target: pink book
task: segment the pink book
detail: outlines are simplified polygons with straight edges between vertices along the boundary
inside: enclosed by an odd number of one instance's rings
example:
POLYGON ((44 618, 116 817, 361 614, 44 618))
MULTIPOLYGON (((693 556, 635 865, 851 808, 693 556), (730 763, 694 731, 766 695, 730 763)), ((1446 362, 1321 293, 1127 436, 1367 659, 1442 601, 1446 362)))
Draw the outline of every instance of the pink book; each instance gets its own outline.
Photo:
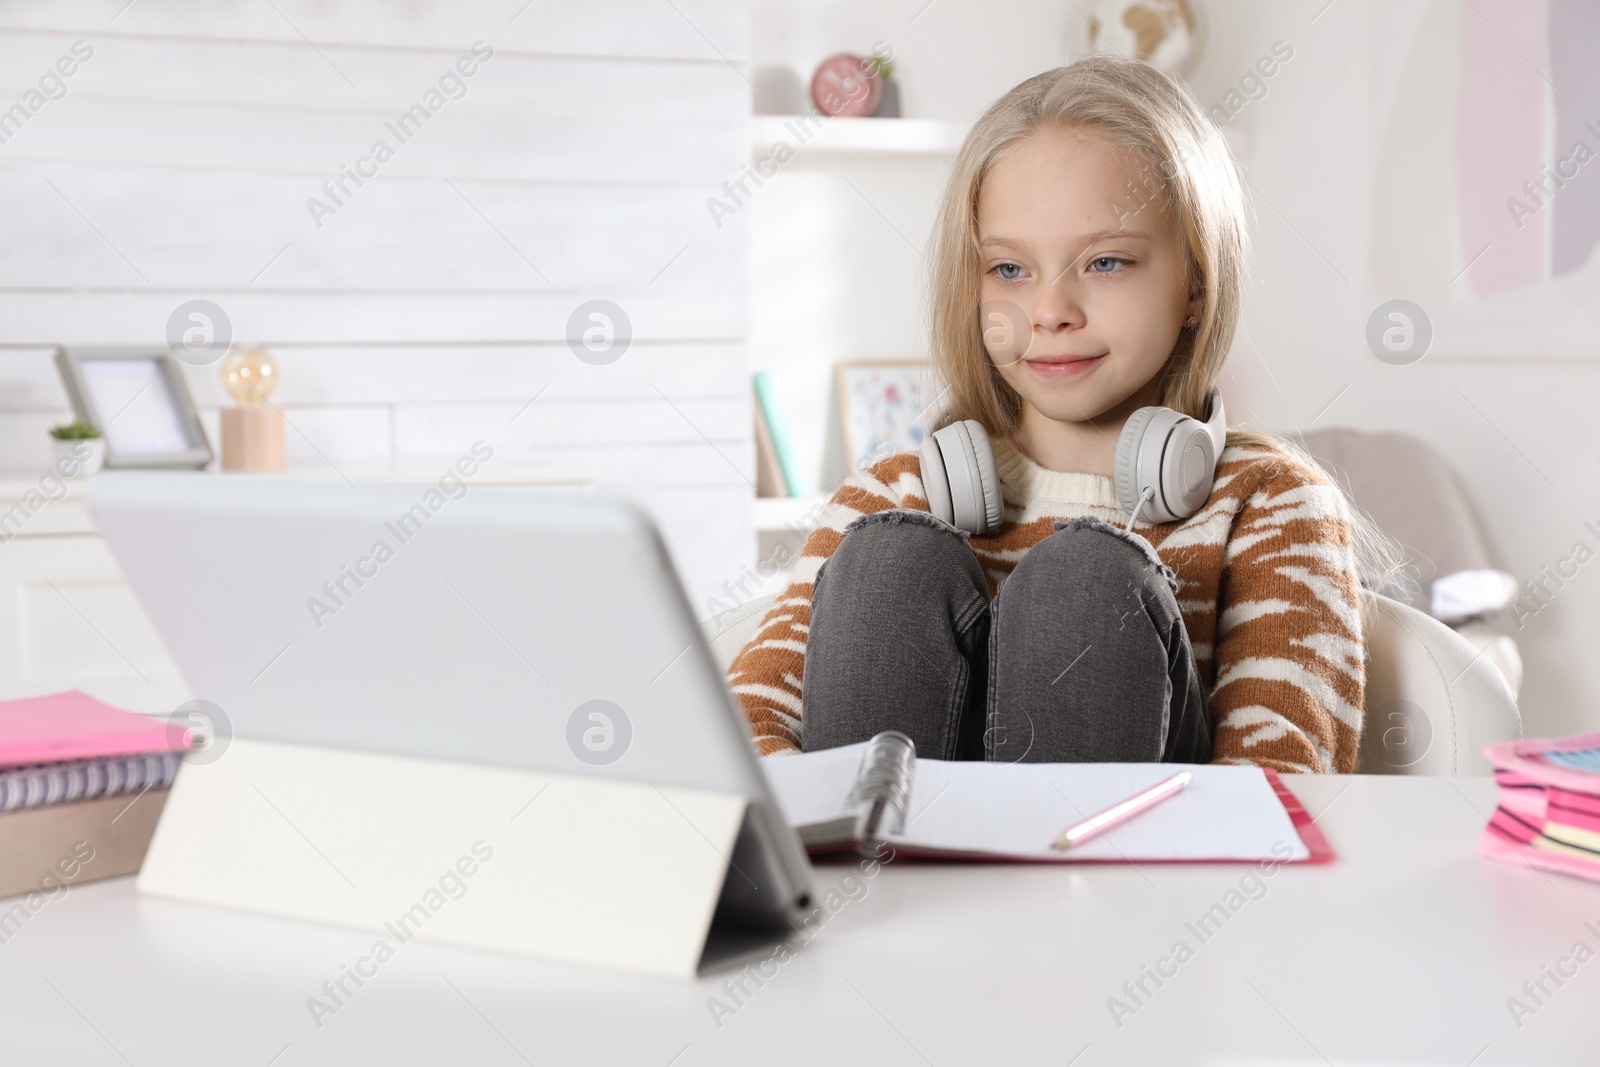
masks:
POLYGON ((185 750, 191 746, 187 728, 157 718, 117 709, 77 690, 45 696, 0 702, 0 767, 6 767, 185 750))
POLYGON ((1480 837, 1480 851, 1490 858, 1512 864, 1542 868, 1600 881, 1600 731, 1554 739, 1527 738, 1486 745, 1483 751, 1492 764, 1499 789, 1499 804, 1480 837))

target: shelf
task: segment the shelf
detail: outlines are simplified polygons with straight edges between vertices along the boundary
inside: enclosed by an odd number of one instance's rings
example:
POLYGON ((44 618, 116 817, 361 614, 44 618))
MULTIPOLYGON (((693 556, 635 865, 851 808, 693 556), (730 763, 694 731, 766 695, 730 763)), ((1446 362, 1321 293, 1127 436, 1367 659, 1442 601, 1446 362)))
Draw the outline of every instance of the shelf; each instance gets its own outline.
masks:
POLYGON ((751 149, 758 155, 765 155, 780 141, 797 151, 858 154, 921 155, 954 155, 966 131, 965 125, 941 120, 762 115, 753 117, 751 123, 751 149))
POLYGON ((816 513, 829 498, 828 494, 813 494, 801 497, 764 497, 755 499, 753 511, 754 528, 759 532, 782 532, 789 529, 808 530, 815 525, 816 513))
MULTIPOLYGON (((765 156, 780 140, 798 151, 829 154, 954 156, 968 128, 960 123, 928 119, 823 118, 806 116, 757 115, 751 119, 751 148, 756 156, 765 156)), ((1237 158, 1244 160, 1250 158, 1253 139, 1249 128, 1230 126, 1222 128, 1223 137, 1237 158)))

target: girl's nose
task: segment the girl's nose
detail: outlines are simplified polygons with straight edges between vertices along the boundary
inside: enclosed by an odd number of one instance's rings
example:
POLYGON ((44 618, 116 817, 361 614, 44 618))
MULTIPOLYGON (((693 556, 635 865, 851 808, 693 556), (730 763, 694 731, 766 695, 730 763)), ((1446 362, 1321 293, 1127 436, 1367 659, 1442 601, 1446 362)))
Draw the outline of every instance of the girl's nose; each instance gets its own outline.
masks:
POLYGON ((1034 326, 1051 333, 1082 324, 1083 320, 1083 310, 1069 284, 1062 278, 1057 278, 1041 287, 1033 313, 1034 326))

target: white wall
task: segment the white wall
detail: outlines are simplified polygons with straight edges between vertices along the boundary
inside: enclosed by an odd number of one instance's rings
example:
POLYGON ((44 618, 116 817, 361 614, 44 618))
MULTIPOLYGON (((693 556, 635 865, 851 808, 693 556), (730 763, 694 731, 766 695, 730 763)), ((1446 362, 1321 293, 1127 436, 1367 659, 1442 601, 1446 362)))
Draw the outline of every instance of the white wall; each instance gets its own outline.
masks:
MULTIPOLYGON (((1424 5, 1337 4, 1311 25, 1320 3, 1240 5, 1236 70, 1277 37, 1294 41, 1297 56, 1274 81, 1269 97, 1240 114, 1253 124, 1254 158, 1248 169, 1257 190, 1255 283, 1245 315, 1256 349, 1244 342, 1231 359, 1237 408, 1267 427, 1303 426, 1332 401, 1316 424, 1404 430, 1431 442, 1449 460, 1478 514, 1499 564, 1522 579, 1536 578, 1584 536, 1583 521, 1600 518, 1600 474, 1591 424, 1591 400, 1600 393, 1600 363, 1494 355, 1462 360, 1431 355, 1409 367, 1388 366, 1374 358, 1363 343, 1366 320, 1378 302, 1411 294, 1384 291, 1369 253, 1376 191, 1391 176, 1375 172, 1372 161, 1383 127, 1371 100, 1374 76, 1411 46, 1424 5)), ((1600 578, 1585 569, 1521 630, 1511 624, 1527 665, 1521 700, 1527 734, 1552 734, 1600 727, 1600 665, 1591 652, 1600 640, 1600 578)))
MULTIPOLYGON (((1430 442, 1448 458, 1476 509, 1500 565, 1526 580, 1571 551, 1585 520, 1600 520, 1600 446, 1588 429, 1600 383, 1600 363, 1488 354, 1471 360, 1430 356, 1409 368, 1384 365, 1365 347, 1365 321, 1378 302, 1409 294, 1383 291, 1371 260, 1375 191, 1386 176, 1374 172, 1375 147, 1384 130, 1372 88, 1405 55, 1426 14, 1442 2, 1382 5, 1368 0, 1209 0, 1206 51, 1188 80, 1203 105, 1215 105, 1275 40, 1288 41, 1296 54, 1227 126, 1251 184, 1255 259, 1243 326, 1222 381, 1234 421, 1274 431, 1334 425, 1403 430, 1430 442)), ((803 152, 752 201, 752 358, 784 387, 807 476, 823 484, 843 471, 827 450, 829 366, 834 359, 919 355, 925 351, 917 273, 947 159, 826 159, 803 152)), ((752 64, 789 63, 806 79, 817 61, 836 50, 864 53, 879 39, 894 46, 906 116, 968 121, 1017 80, 1067 60, 1084 39, 1079 5, 1024 1, 1000 7, 926 0, 816 1, 756 0, 752 17, 752 64)), ((1521 702, 1528 734, 1600 728, 1600 567, 1589 565, 1516 635, 1527 664, 1521 702)))
MULTIPOLYGON (((80 39, 94 54, 0 151, 0 467, 30 467, 46 461, 44 427, 66 416, 66 400, 47 356, 56 343, 161 344, 171 311, 193 297, 216 301, 231 319, 235 339, 268 345, 280 363, 291 463, 427 468, 486 438, 501 463, 592 471, 600 486, 639 497, 661 521, 698 604, 749 556, 753 460, 746 356, 745 222, 713 226, 704 201, 745 159, 749 108, 746 8, 739 0, 611 0, 603 5, 502 2, 317 3, 303 0, 135 3, 0 4, 0 109, 8 107, 80 39), (635 340, 618 362, 598 367, 577 360, 564 341, 569 314, 589 298, 612 299, 631 316, 635 340), (478 40, 494 53, 413 139, 401 144, 383 125, 414 104, 478 40), (318 227, 306 202, 382 137, 395 157, 318 227)), ((215 406, 227 401, 209 367, 188 374, 215 441, 215 406)))

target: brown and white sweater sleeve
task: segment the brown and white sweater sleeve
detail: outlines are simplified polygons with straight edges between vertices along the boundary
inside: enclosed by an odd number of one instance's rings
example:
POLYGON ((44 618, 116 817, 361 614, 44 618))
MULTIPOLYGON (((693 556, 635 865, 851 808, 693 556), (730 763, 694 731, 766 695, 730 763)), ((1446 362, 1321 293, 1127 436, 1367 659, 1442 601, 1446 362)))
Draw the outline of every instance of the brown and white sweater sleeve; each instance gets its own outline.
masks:
POLYGON ((842 541, 845 529, 861 515, 897 508, 927 509, 916 453, 901 453, 886 458, 853 476, 833 494, 791 568, 791 582, 761 620, 757 633, 731 663, 726 676, 746 715, 760 755, 800 752, 802 680, 814 582, 819 569, 842 541))
POLYGON ((1262 461, 1260 479, 1236 512, 1224 554, 1218 609, 1215 682, 1208 701, 1214 727, 1213 762, 1274 767, 1283 772, 1352 773, 1355 767, 1363 721, 1365 666, 1358 574, 1347 506, 1341 492, 1322 473, 1293 460, 1262 461))

